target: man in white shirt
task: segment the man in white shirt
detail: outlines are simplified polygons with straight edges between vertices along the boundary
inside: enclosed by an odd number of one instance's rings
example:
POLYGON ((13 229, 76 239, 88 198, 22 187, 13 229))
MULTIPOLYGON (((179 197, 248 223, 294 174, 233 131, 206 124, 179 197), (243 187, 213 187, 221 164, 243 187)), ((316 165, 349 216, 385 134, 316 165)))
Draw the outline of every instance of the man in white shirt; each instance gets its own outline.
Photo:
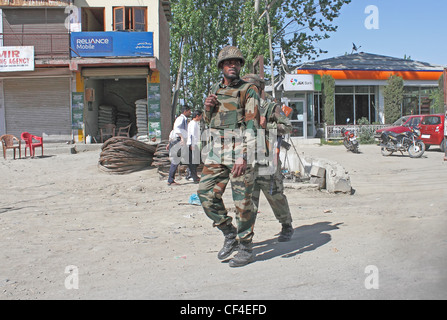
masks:
POLYGON ((174 181, 176 171, 180 162, 181 158, 179 154, 181 150, 186 144, 188 135, 187 130, 188 124, 187 119, 191 114, 191 110, 189 106, 186 105, 182 107, 182 112, 176 119, 174 123, 172 133, 173 137, 170 137, 171 140, 169 144, 170 155, 171 159, 171 163, 168 180, 168 185, 179 185, 174 181))
POLYGON ((186 180, 193 179, 195 183, 199 183, 200 179, 197 175, 197 168, 200 163, 200 144, 199 146, 201 136, 200 127, 200 122, 202 118, 202 110, 195 110, 192 115, 192 121, 188 125, 188 129, 187 144, 190 150, 189 155, 189 174, 186 180))

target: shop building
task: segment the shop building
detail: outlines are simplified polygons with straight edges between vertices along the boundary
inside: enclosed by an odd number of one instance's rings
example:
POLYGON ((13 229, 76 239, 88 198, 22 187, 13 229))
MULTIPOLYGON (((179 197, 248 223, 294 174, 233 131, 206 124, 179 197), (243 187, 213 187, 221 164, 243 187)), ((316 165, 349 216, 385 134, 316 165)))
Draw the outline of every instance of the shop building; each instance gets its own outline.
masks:
POLYGON ((120 127, 131 123, 130 135, 146 140, 159 140, 170 132, 163 132, 162 128, 171 128, 171 95, 169 75, 169 41, 170 2, 157 0, 127 0, 21 1, 19 6, 0 0, 3 20, 2 46, 33 47, 35 60, 34 69, 27 71, 0 72, 0 81, 2 85, 3 113, 0 108, 0 132, 18 135, 23 131, 45 136, 47 141, 80 141, 89 136, 93 142, 99 142, 100 128, 108 122, 120 127))
POLYGON ((415 114, 428 114, 436 112, 433 105, 432 93, 438 89, 438 83, 443 71, 444 67, 422 62, 361 52, 323 60, 304 63, 298 67, 277 86, 277 97, 281 96, 281 101, 295 109, 296 118, 291 118, 295 129, 291 135, 306 138, 313 138, 317 133, 317 128, 322 126, 323 120, 323 109, 321 87, 321 78, 325 75, 331 75, 335 80, 335 90, 334 121, 336 125, 357 124, 359 119, 366 118, 371 123, 377 123, 384 124, 384 89, 390 76, 397 75, 404 79, 404 99, 401 110, 402 115, 415 114))
POLYGON ((52 1, 46 5, 43 1, 10 1, 1 0, 0 5, 0 27, 0 43, 2 59, 0 66, 0 134, 12 134, 20 138, 21 132, 26 131, 36 135, 50 137, 58 137, 64 140, 70 140, 71 134, 71 115, 70 102, 72 79, 72 73, 69 68, 69 31, 64 27, 64 22, 67 16, 64 12, 64 8, 68 5, 70 1, 52 1), (20 61, 14 61, 11 56, 19 57, 20 61), (24 59, 29 59, 26 64, 24 59))

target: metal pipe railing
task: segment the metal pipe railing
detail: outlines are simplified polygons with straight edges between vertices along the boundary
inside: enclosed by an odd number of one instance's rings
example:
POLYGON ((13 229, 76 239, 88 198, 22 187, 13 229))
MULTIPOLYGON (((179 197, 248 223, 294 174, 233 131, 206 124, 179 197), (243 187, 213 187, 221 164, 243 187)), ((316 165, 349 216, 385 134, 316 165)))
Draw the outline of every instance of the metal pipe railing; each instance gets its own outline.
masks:
POLYGON ((66 6, 74 2, 72 1, 74 0, 0 0, 0 6, 12 6, 16 7, 21 6, 50 6, 48 7, 66 6))
POLYGON ((70 36, 68 32, 63 33, 0 33, 0 40, 2 40, 4 46, 34 46, 35 54, 35 58, 67 58, 70 56, 69 41, 70 36))

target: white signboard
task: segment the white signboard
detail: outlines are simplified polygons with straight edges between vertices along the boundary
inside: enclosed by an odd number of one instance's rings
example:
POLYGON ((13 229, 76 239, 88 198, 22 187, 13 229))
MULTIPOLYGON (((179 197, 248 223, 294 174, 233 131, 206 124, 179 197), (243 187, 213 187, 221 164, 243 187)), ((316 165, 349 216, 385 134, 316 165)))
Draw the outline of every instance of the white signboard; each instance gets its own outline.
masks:
POLYGON ((0 72, 28 71, 34 71, 34 46, 21 46, 19 47, 0 47, 0 72))
POLYGON ((284 91, 314 91, 315 89, 314 79, 314 75, 312 74, 287 74, 285 75, 284 86, 284 91))

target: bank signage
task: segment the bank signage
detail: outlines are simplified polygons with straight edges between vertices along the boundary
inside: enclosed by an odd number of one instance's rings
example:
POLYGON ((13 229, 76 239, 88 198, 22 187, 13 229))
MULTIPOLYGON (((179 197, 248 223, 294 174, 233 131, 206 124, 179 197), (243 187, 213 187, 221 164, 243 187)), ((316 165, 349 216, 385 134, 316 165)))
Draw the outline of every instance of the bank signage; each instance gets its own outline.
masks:
POLYGON ((7 47, 0 47, 0 72, 28 71, 34 71, 34 46, 17 46, 19 47, 11 46, 7 47))
POLYGON ((319 75, 309 74, 286 74, 284 81, 284 91, 321 91, 321 78, 319 75))
POLYGON ((134 56, 153 57, 153 32, 133 32, 118 31, 114 32, 71 32, 71 57, 125 57, 134 56))

